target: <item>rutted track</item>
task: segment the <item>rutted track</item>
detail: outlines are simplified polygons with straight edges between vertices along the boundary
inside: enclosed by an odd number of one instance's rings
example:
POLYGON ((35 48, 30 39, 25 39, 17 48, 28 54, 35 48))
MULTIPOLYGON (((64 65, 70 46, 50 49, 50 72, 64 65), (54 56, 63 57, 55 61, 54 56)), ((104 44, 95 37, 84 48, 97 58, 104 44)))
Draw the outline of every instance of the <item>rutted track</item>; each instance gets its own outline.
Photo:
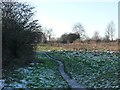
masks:
POLYGON ((59 71, 61 74, 61 75, 68 84, 70 86, 72 87, 70 88, 79 88, 79 90, 85 90, 83 86, 79 85, 76 81, 76 80, 70 78, 68 74, 65 73, 64 68, 64 64, 59 60, 53 57, 46 53, 44 53, 46 56, 52 60, 57 61, 55 62, 59 63, 59 71))

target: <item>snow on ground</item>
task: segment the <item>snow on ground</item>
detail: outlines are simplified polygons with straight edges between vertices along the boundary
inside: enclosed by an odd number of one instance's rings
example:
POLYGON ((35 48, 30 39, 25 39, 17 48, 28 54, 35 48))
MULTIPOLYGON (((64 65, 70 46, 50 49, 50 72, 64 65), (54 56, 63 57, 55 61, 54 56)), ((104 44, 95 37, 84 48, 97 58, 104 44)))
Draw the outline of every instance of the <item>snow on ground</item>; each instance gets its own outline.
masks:
MULTIPOLYGON (((47 52, 52 56, 61 60, 65 63, 65 67, 66 71, 70 74, 72 78, 78 81, 78 83, 82 84, 87 87, 98 88, 117 88, 118 86, 118 60, 119 62, 118 54, 114 52, 93 52, 75 51, 55 51, 51 52, 47 52)), ((48 63, 44 65, 44 63, 40 63, 34 64, 36 63, 31 63, 29 67, 24 68, 20 68, 14 71, 12 75, 7 79, 2 81, 1 79, 0 84, 1 85, 2 85, 1 82, 6 82, 2 84, 6 86, 5 87, 25 88, 32 88, 30 87, 37 88, 47 88, 47 87, 51 88, 68 87, 68 85, 63 79, 60 74, 58 70, 58 65, 50 63, 48 63), (53 65, 50 68, 48 64, 53 65)), ((47 58, 45 55, 40 52, 37 52, 37 58, 39 58, 47 60, 47 58)), ((49 61, 45 61, 47 62, 49 61)))
POLYGON ((62 77, 54 75, 56 74, 55 71, 51 70, 52 69, 47 69, 43 67, 37 70, 34 68, 31 69, 31 70, 27 68, 28 69, 20 68, 20 70, 17 70, 25 77, 20 80, 14 81, 9 84, 7 84, 7 87, 22 88, 31 88, 29 87, 37 88, 52 87, 64 87, 65 84, 67 86, 65 81, 58 79, 62 77))
MULTIPOLYGON (((67 87, 68 87, 68 85, 66 81, 64 81, 62 77, 57 69, 58 69, 58 66, 53 65, 49 66, 43 63, 37 64, 31 63, 29 67, 21 68, 18 69, 13 72, 12 76, 9 76, 9 80, 6 80, 5 83, 6 84, 5 87, 8 88, 10 87, 15 88, 57 88, 62 87, 60 88, 67 87)), ((44 56, 45 55, 41 56, 44 57, 44 56)))
POLYGON ((3 88, 5 83, 4 84, 5 80, 1 79, 0 79, 0 90, 3 88))

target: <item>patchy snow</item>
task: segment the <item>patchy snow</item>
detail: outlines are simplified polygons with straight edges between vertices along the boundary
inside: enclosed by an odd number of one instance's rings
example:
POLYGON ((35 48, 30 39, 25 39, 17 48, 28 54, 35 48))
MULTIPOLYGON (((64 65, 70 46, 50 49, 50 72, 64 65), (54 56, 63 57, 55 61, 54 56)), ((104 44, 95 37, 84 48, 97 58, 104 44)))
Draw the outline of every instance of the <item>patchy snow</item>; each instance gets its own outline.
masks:
POLYGON ((14 82, 11 84, 9 84, 10 87, 19 88, 26 88, 26 84, 22 83, 14 82))
POLYGON ((0 82, 0 89, 2 89, 3 88, 5 84, 5 80, 1 79, 0 82))
POLYGON ((51 54, 53 57, 60 58, 66 65, 67 72, 71 74, 71 76, 81 84, 82 84, 87 87, 98 88, 117 88, 119 86, 118 83, 118 61, 120 60, 117 55, 118 55, 119 52, 109 51, 105 52, 91 51, 86 51, 88 52, 82 51, 84 52, 78 51, 64 51, 62 52, 52 52, 51 54))
MULTIPOLYGON (((111 51, 106 52, 102 52, 86 51, 88 52, 80 51, 57 51, 51 52, 53 51, 47 53, 51 54, 54 57, 60 59, 62 59, 65 63, 67 65, 66 70, 72 77, 74 79, 78 81, 78 83, 82 84, 87 87, 97 88, 118 88, 118 70, 117 72, 119 58, 116 53, 117 52, 109 52, 111 51)), ((18 75, 18 77, 9 77, 11 81, 8 83, 4 84, 5 85, 9 87, 22 88, 32 88, 30 87, 37 88, 43 88, 50 87, 54 88, 65 87, 69 86, 67 84, 58 73, 57 69, 55 68, 48 68, 47 65, 45 67, 42 62, 40 65, 39 63, 37 64, 31 63, 32 67, 20 68, 14 71, 19 74, 18 75)), ((47 57, 40 52, 37 52, 37 56, 38 58, 47 59, 47 57)), ((1 81, 0 82, 1 87, 3 85, 2 82, 5 82, 5 80, 1 81)), ((13 76, 17 74, 15 74, 13 73, 13 76)))
POLYGON ((11 78, 9 82, 10 83, 6 83, 6 87, 9 88, 9 87, 20 88, 45 88, 49 87, 52 88, 50 87, 54 88, 63 87, 68 87, 67 83, 66 83, 60 75, 57 74, 60 72, 54 69, 55 68, 51 69, 53 68, 48 68, 46 64, 46 66, 44 66, 41 64, 36 65, 32 63, 31 65, 33 66, 31 67, 20 68, 16 70, 15 69, 15 73, 17 73, 16 77, 8 77, 11 78))

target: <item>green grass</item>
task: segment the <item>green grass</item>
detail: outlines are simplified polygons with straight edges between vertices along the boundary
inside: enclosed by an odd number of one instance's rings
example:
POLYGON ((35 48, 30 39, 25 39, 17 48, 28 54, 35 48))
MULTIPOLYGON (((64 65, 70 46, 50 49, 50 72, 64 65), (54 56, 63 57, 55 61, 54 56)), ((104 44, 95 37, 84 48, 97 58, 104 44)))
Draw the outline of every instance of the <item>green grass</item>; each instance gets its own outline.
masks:
POLYGON ((59 66, 58 63, 55 62, 46 58, 43 53, 37 53, 37 57, 36 62, 37 60, 41 62, 42 63, 37 63, 37 62, 33 64, 33 63, 26 67, 22 68, 20 68, 14 71, 9 73, 7 76, 8 78, 7 77, 6 82, 7 86, 5 87, 19 88, 17 87, 22 88, 67 88, 69 87, 66 81, 65 82, 59 72, 58 67, 59 66))
MULTIPOLYGON (((64 63, 65 67, 65 72, 67 72, 70 77, 76 80, 77 80, 78 83, 88 88, 114 88, 118 87, 118 80, 119 60, 118 55, 120 55, 119 53, 111 53, 113 54, 102 52, 96 52, 98 53, 88 52, 70 51, 52 51, 47 53, 49 54, 49 55, 60 60, 64 63)), ((17 70, 10 72, 9 71, 6 75, 6 84, 9 85, 5 87, 20 87, 17 85, 23 85, 23 87, 30 88, 66 88, 70 87, 68 85, 63 79, 60 74, 58 70, 58 63, 54 62, 55 61, 50 60, 45 56, 43 52, 37 52, 35 63, 25 67, 17 69, 17 70), (25 81, 26 83, 22 82, 25 81)))
POLYGON ((53 51, 64 50, 62 47, 52 46, 48 44, 38 44, 36 50, 37 51, 49 51, 47 50, 53 51))
POLYGON ((98 53, 98 56, 94 56, 94 53, 86 53, 82 52, 81 54, 80 52, 76 53, 80 56, 74 57, 75 55, 72 51, 68 52, 68 51, 66 52, 54 52, 48 53, 52 56, 59 59, 63 62, 64 62, 66 71, 70 74, 72 78, 76 79, 79 83, 84 85, 85 87, 92 88, 114 88, 118 87, 118 69, 119 71, 118 62, 118 56, 114 53, 110 54, 104 53, 98 53), (74 55, 71 55, 72 54, 74 55))

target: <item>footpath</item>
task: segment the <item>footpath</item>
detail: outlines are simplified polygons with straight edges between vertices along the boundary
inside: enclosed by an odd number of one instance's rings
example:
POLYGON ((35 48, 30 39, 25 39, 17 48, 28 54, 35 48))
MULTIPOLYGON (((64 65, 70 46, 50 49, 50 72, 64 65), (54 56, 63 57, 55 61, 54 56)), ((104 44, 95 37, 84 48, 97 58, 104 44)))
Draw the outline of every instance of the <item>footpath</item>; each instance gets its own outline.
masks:
POLYGON ((59 71, 61 75, 68 84, 72 89, 72 90, 76 89, 74 90, 78 89, 76 90, 84 90, 86 89, 82 86, 78 84, 76 80, 70 78, 70 77, 66 72, 65 74, 64 68, 64 64, 59 60, 53 57, 46 53, 44 53, 46 56, 52 60, 53 60, 59 64, 59 71))

